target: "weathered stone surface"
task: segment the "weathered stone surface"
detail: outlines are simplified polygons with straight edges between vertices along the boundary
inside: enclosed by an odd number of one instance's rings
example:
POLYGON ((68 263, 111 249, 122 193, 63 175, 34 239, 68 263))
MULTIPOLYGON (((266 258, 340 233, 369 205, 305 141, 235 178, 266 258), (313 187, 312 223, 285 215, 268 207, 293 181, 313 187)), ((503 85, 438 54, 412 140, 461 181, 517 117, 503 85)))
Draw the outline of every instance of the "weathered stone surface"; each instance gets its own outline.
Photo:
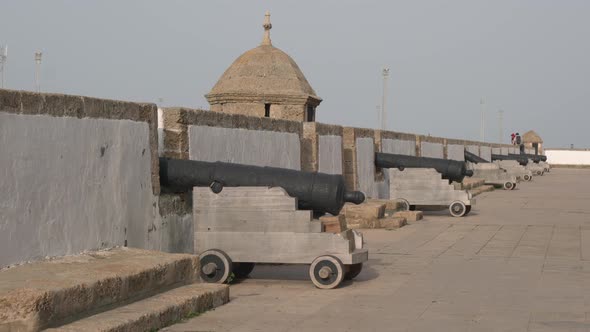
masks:
POLYGON ((386 204, 382 203, 374 203, 370 201, 358 205, 350 203, 345 204, 344 209, 343 207, 344 214, 347 219, 363 218, 368 219, 372 218, 373 219, 382 218, 384 215, 386 204))
POLYGON ((481 186, 485 185, 485 179, 479 178, 469 177, 465 177, 461 185, 461 189, 469 190, 470 189, 474 189, 481 186))
POLYGON ((386 216, 390 216, 395 212, 402 208, 403 206, 402 202, 396 200, 380 199, 371 199, 367 201, 375 204, 385 204, 385 211, 384 215, 386 216))
POLYGON ((347 228, 345 215, 340 214, 336 216, 327 215, 319 218, 324 228, 324 232, 337 233, 344 232, 347 228))
POLYGON ((489 192, 495 190, 494 186, 492 185, 485 185, 469 190, 469 191, 473 197, 474 197, 481 194, 485 192, 489 192))
POLYGON ((402 217, 389 217, 385 218, 379 219, 379 228, 390 229, 396 229, 402 227, 407 224, 407 222, 406 218, 402 217))
POLYGON ((0 330, 18 330, 31 331, 57 325, 74 315, 83 315, 87 312, 134 298, 145 296, 169 287, 197 282, 199 261, 198 256, 183 254, 168 254, 160 252, 126 248, 118 248, 108 251, 92 252, 84 254, 17 266, 0 271, 0 330))
POLYGON ((104 312, 89 317, 57 328, 50 329, 46 331, 102 331, 107 332, 130 331, 154 331, 163 327, 176 323, 186 317, 190 317, 229 302, 229 286, 225 285, 200 283, 183 286, 154 296, 146 299, 104 312))
POLYGON ((409 222, 414 222, 423 219, 423 212, 421 211, 398 211, 393 214, 393 217, 400 217, 404 218, 409 222))

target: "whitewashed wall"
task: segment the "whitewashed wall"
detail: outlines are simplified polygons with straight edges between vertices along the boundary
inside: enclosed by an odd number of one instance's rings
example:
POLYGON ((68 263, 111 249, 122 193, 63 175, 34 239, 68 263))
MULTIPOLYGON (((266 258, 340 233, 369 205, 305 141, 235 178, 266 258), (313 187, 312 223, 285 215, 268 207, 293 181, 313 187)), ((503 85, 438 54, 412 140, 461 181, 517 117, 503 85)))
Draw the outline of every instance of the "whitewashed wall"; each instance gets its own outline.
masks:
POLYGON ((545 155, 547 156, 547 160, 550 164, 559 165, 590 165, 590 151, 576 150, 545 150, 545 155))

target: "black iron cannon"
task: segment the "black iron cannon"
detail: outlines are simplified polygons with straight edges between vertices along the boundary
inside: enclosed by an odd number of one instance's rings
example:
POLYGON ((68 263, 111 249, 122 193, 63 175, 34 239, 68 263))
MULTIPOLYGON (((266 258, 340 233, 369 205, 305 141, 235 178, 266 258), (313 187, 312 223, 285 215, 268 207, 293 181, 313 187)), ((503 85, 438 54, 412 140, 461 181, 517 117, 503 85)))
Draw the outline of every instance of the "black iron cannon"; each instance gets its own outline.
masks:
POLYGON ((520 165, 525 166, 528 164, 528 159, 526 156, 518 155, 504 155, 492 154, 492 160, 512 160, 517 161, 520 165))
POLYGON ((339 213, 346 201, 358 204, 363 203, 365 196, 361 191, 346 191, 344 176, 319 173, 307 172, 281 168, 253 166, 221 162, 210 162, 187 160, 160 158, 160 182, 164 189, 176 192, 186 192, 197 186, 210 186, 215 193, 220 193, 224 186, 233 187, 249 186, 268 187, 281 187, 291 196, 297 198, 299 209, 312 210, 317 214, 328 212, 334 215, 339 213))
POLYGON ((435 158, 419 157, 404 155, 381 153, 377 152, 375 155, 375 166, 381 168, 397 168, 401 170, 405 168, 432 168, 442 175, 443 178, 452 181, 462 182, 465 176, 473 176, 473 171, 467 169, 465 162, 435 158))
POLYGON ((545 162, 547 161, 547 157, 543 155, 524 154, 508 154, 511 155, 520 156, 524 156, 529 159, 533 160, 534 163, 538 163, 542 161, 545 162))
POLYGON ((490 162, 482 158, 477 155, 465 150, 464 154, 465 160, 474 163, 488 163, 490 162))

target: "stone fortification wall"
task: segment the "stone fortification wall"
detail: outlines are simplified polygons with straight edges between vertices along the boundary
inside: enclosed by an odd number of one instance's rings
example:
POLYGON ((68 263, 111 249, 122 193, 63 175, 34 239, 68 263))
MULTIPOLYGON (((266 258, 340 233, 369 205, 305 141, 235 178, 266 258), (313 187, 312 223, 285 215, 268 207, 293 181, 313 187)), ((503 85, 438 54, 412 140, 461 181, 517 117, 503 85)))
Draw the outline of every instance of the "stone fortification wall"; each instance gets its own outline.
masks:
POLYGON ((164 108, 162 112, 164 128, 164 148, 163 155, 176 158, 206 161, 219 161, 261 166, 271 166, 301 170, 302 160, 301 138, 303 131, 303 124, 298 122, 206 111, 182 108, 164 108))
POLYGON ((434 137, 428 136, 418 136, 417 139, 420 143, 420 157, 441 158, 445 158, 445 143, 443 138, 434 137))
POLYGON ((374 152, 381 152, 462 160, 462 149, 468 149, 489 160, 492 148, 499 153, 514 147, 386 131, 256 117, 182 108, 166 108, 156 111, 156 105, 125 102, 83 97, 0 90, 0 144, 2 150, 0 164, 0 266, 44 257, 77 253, 84 250, 123 246, 178 252, 193 252, 192 201, 190 194, 160 194, 158 171, 158 155, 176 158, 221 161, 343 174, 349 188, 363 191, 371 198, 389 198, 388 173, 374 166, 374 152))
POLYGON ((480 147, 480 151, 479 156, 484 159, 488 161, 491 161, 492 147, 487 145, 481 145, 480 147))
POLYGON ((156 106, 152 104, 141 104, 84 97, 52 94, 39 94, 20 91, 0 90, 0 173, 0 267, 39 258, 78 253, 85 250, 119 246, 148 247, 150 228, 154 225, 157 209, 155 194, 159 193, 157 150, 156 106))
POLYGON ((376 133, 376 137, 381 137, 380 144, 380 151, 384 153, 388 153, 405 155, 416 156, 417 151, 416 140, 416 136, 412 134, 391 132, 392 131, 381 131, 376 133))
POLYGON ((303 124, 303 132, 302 149, 303 153, 302 160, 302 169, 308 171, 316 171, 331 174, 343 174, 344 170, 343 145, 343 129, 341 126, 321 124, 322 123, 308 122, 303 124))

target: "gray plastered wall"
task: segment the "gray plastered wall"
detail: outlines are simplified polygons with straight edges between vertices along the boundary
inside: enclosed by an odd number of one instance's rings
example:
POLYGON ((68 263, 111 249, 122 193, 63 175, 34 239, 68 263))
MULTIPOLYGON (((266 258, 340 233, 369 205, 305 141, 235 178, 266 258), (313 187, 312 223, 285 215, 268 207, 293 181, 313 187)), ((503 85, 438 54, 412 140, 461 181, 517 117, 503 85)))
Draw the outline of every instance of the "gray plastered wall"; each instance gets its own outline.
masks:
POLYGON ((464 161, 465 160, 464 155, 465 147, 464 145, 454 144, 448 144, 447 147, 447 159, 460 161, 464 161))
POLYGON ((477 145, 468 145, 465 147, 467 151, 474 154, 479 156, 480 154, 480 147, 477 145))
POLYGON ((363 191, 367 196, 368 198, 381 199, 385 199, 389 197, 388 181, 384 179, 376 180, 376 174, 377 172, 374 161, 375 149, 374 139, 369 137, 360 137, 356 139, 356 147, 358 180, 359 190, 363 191))
POLYGON ((421 144, 421 156, 423 157, 438 158, 444 158, 444 147, 443 143, 431 142, 426 141, 422 141, 421 144))
POLYGON ((384 153, 399 154, 403 155, 416 156, 416 144, 415 140, 413 141, 409 140, 393 139, 383 138, 381 142, 381 151, 384 153))
POLYGON ((2 151, 0 158, 0 203, 0 267, 50 256, 59 256, 115 246, 150 247, 150 232, 159 226, 157 196, 159 189, 157 149, 156 107, 152 104, 142 104, 54 94, 37 94, 21 91, 0 90, 0 144, 2 151))
POLYGON ((335 135, 318 135, 318 172, 332 174, 343 174, 343 160, 342 137, 335 135))
POLYGON ((300 170, 301 166, 300 138, 298 134, 258 130, 251 130, 239 128, 229 128, 206 126, 198 126, 190 125, 188 129, 189 141, 189 159, 214 162, 218 161, 259 166, 272 166, 300 170))
POLYGON ((489 146, 482 145, 481 147, 480 145, 480 151, 479 156, 484 159, 488 161, 491 161, 492 148, 489 146))

